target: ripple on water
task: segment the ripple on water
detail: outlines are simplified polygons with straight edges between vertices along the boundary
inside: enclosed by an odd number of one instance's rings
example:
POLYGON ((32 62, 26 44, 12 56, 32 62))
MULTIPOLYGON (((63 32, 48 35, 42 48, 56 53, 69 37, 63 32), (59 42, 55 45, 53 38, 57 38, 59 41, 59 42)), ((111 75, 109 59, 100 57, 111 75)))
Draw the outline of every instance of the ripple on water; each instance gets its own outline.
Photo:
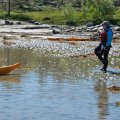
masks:
MULTIPOLYGON (((82 54, 89 53, 89 49, 84 46, 85 42, 80 48, 78 45, 74 46, 70 45, 67 43, 63 43, 51 42, 46 40, 37 42, 35 40, 31 41, 21 41, 17 40, 17 44, 10 45, 15 49, 10 48, 10 57, 9 62, 12 63, 17 61, 21 61, 25 66, 28 66, 32 69, 23 69, 21 66, 21 69, 15 73, 19 73, 17 79, 15 74, 8 80, 10 76, 7 78, 3 76, 5 80, 3 81, 0 80, 0 104, 1 102, 0 109, 0 119, 13 120, 13 119, 20 120, 33 120, 33 119, 37 120, 41 119, 42 120, 47 120, 47 119, 51 120, 55 119, 56 120, 80 120, 78 119, 87 120, 95 120, 104 118, 105 120, 109 119, 113 120, 119 118, 119 108, 115 106, 114 102, 119 101, 120 95, 111 93, 106 90, 107 86, 112 85, 120 85, 119 79, 119 75, 115 75, 106 73, 101 73, 93 72, 94 69, 100 69, 101 65, 98 60, 94 57, 78 57, 82 54), (22 47, 18 49, 17 47, 22 47)), ((110 66, 119 64, 119 57, 114 57, 110 56, 111 60, 110 66)), ((94 49, 92 47, 91 51, 94 49)))

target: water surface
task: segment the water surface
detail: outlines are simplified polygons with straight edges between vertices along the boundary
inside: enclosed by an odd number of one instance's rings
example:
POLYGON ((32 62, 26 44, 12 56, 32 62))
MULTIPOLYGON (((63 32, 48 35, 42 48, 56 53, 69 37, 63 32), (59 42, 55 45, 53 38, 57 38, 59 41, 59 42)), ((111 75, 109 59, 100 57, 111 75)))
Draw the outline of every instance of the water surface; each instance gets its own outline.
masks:
MULTIPOLYGON (((50 52, 49 54, 38 50, 33 49, 13 48, 0 48, 0 66, 19 62, 23 65, 18 69, 14 71, 9 75, 4 76, 0 76, 0 120, 55 120, 114 120, 119 120, 120 112, 119 114, 120 108, 115 105, 115 101, 120 101, 120 93, 110 93, 105 89, 110 85, 120 85, 120 75, 118 74, 105 73, 99 72, 94 72, 99 69, 100 69, 101 65, 95 56, 87 57, 72 57, 68 56, 62 57, 52 55, 57 53, 50 52)), ((110 57, 110 66, 113 67, 119 65, 120 61, 119 57, 110 57)))

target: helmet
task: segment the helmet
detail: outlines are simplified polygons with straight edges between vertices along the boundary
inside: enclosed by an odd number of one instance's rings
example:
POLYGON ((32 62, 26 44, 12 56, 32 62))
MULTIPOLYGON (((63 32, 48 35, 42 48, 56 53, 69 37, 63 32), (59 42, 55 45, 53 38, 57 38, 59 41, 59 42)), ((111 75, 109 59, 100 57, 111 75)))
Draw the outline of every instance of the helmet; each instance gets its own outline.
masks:
POLYGON ((110 26, 110 25, 108 21, 103 21, 103 24, 102 22, 100 26, 104 26, 104 25, 108 27, 110 26))

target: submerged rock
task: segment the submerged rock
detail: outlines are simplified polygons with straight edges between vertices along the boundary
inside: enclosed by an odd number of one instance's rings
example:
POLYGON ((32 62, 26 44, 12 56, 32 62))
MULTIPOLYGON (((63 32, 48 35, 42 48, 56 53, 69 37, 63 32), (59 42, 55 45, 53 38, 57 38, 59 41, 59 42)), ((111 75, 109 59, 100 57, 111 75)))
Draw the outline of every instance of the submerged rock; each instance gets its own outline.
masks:
POLYGON ((110 86, 112 87, 108 87, 107 89, 112 92, 120 92, 120 87, 118 86, 110 86))
POLYGON ((116 101, 118 102, 115 102, 116 106, 120 107, 120 101, 116 101))

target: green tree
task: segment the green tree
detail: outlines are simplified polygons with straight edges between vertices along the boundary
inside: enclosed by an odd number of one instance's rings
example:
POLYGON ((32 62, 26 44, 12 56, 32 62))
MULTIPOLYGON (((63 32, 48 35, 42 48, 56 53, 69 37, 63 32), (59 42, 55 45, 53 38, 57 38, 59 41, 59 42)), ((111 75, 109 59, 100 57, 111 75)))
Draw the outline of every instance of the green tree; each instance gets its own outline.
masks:
POLYGON ((75 9, 70 5, 66 5, 64 9, 64 12, 63 12, 66 22, 66 24, 71 25, 75 25, 74 18, 73 20, 74 17, 73 16, 75 12, 75 9))
POLYGON ((86 21, 100 22, 104 20, 111 20, 112 18, 113 13, 114 11, 114 7, 113 0, 83 0, 82 3, 82 13, 85 21, 88 22, 86 21))

